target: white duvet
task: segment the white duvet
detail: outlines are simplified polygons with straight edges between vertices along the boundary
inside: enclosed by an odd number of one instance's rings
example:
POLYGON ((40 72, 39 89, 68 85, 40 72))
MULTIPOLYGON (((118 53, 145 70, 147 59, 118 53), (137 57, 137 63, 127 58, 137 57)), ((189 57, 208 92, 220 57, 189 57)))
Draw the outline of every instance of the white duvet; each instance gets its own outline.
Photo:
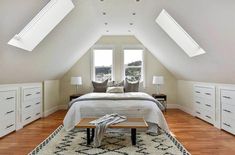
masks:
MULTIPOLYGON (((106 114, 116 113, 129 117, 143 117, 148 123, 152 124, 156 124, 160 127, 166 131, 169 131, 168 126, 164 117, 161 111, 155 102, 147 100, 93 100, 90 100, 86 101, 78 101, 74 103, 73 104, 70 108, 65 117, 63 122, 64 124, 65 129, 68 131, 74 128, 79 122, 81 118, 90 117, 100 117, 105 115, 106 114)), ((112 96, 110 97, 116 98, 126 96, 126 97, 130 97, 131 96, 152 98, 151 96, 145 93, 137 92, 132 92, 130 93, 91 93, 81 96, 81 98, 88 98, 107 97, 112 96)), ((153 130, 155 129, 150 129, 153 130)))

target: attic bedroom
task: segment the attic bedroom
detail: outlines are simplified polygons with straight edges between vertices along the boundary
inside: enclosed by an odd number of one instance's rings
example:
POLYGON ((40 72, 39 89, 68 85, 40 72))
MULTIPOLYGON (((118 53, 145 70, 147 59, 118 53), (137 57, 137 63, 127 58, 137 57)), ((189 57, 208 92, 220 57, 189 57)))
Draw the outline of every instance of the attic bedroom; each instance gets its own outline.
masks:
POLYGON ((46 0, 42 1, 34 0, 0 0, 0 151, 0 155, 70 155, 81 154, 92 155, 96 154, 103 155, 191 155, 230 155, 235 154, 235 49, 234 45, 235 41, 235 1, 229 0, 184 0, 180 1, 174 0, 46 0))

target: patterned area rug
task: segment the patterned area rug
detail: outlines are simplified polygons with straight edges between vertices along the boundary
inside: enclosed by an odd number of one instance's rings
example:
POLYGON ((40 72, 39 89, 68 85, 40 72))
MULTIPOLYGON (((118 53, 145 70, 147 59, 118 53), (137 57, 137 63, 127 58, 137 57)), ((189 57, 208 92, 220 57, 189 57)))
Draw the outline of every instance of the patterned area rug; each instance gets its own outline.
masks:
POLYGON ((31 155, 83 155, 81 154, 88 155, 190 155, 190 153, 173 137, 169 134, 163 131, 160 135, 148 134, 144 132, 137 132, 137 142, 136 146, 131 145, 130 133, 107 133, 102 141, 102 145, 97 148, 93 147, 92 143, 88 147, 86 144, 86 132, 75 128, 72 131, 68 132, 65 131, 62 125, 56 129, 49 137, 36 147, 33 151, 28 154, 31 155))

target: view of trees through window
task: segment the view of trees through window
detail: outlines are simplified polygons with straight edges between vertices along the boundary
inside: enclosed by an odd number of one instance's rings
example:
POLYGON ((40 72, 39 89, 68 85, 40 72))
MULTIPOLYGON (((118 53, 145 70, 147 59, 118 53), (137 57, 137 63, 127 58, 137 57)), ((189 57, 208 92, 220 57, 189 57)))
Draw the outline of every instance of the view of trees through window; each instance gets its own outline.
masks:
POLYGON ((113 50, 111 49, 96 49, 93 51, 94 57, 94 65, 95 77, 95 81, 103 81, 107 79, 111 80, 112 78, 112 71, 113 55, 113 50))
POLYGON ((124 50, 124 61, 125 77, 130 81, 140 81, 142 78, 143 55, 143 50, 137 49, 127 49, 129 50, 124 50))

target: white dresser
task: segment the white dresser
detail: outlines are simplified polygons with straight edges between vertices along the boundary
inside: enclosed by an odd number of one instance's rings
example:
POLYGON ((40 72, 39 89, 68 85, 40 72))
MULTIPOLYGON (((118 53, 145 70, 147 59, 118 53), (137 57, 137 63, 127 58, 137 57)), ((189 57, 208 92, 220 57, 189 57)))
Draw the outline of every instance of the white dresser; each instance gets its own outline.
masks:
POLYGON ((233 134, 235 134, 235 88, 233 89, 221 88, 220 90, 220 94, 221 112, 221 128, 233 134))
POLYGON ((216 87, 212 86, 194 85, 194 97, 195 113, 196 117, 200 118, 212 124, 214 124, 215 120, 215 88, 216 87))
POLYGON ((22 122, 23 126, 41 117, 42 117, 42 88, 39 86, 29 86, 27 87, 22 87, 21 90, 21 102, 22 108, 21 106, 22 112, 22 122))
POLYGON ((6 88, 2 89, 1 87, 0 92, 0 137, 1 137, 15 130, 16 130, 16 112, 17 94, 17 87, 16 89, 6 88))

